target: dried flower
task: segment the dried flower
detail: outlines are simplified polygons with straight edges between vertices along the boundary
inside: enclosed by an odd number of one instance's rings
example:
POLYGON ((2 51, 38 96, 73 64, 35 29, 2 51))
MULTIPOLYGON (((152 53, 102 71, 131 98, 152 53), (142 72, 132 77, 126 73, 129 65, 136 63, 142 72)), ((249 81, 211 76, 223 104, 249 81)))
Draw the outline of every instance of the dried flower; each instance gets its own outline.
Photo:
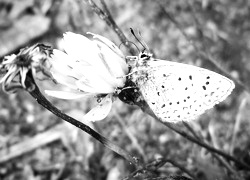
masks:
POLYGON ((30 70, 35 78, 36 71, 42 71, 42 65, 46 64, 45 60, 47 59, 49 47, 42 44, 38 44, 31 47, 27 47, 20 50, 20 51, 17 55, 13 54, 9 56, 5 56, 3 60, 0 65, 0 74, 3 75, 2 80, 1 78, 0 83, 2 83, 2 89, 6 92, 15 92, 17 88, 18 89, 23 88, 31 92, 34 87, 26 87, 25 82, 27 75, 27 74, 30 70))
POLYGON ((91 33, 87 33, 93 38, 89 39, 82 35, 69 32, 64 34, 63 42, 64 52, 54 49, 50 61, 52 65, 51 72, 54 78, 57 82, 70 88, 70 91, 45 91, 48 95, 63 99, 74 99, 89 96, 97 97, 98 105, 85 115, 85 119, 92 121, 100 120, 106 117, 111 109, 112 103, 117 94, 116 94, 118 87, 123 88, 126 78, 123 77, 128 73, 128 68, 123 54, 114 43, 104 37, 91 33))

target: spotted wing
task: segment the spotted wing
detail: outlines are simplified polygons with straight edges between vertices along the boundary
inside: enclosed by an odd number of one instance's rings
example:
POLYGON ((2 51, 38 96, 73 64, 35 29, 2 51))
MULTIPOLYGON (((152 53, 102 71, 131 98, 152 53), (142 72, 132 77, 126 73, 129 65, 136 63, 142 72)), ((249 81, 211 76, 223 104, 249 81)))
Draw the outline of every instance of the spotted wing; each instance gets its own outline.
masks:
POLYGON ((147 74, 146 79, 141 79, 138 84, 141 84, 139 88, 144 98, 154 113, 162 120, 168 122, 174 122, 191 120, 202 114, 206 110, 213 107, 216 104, 224 100, 231 92, 234 88, 234 83, 229 79, 219 74, 206 69, 180 63, 159 60, 157 61, 152 61, 148 62, 147 74))

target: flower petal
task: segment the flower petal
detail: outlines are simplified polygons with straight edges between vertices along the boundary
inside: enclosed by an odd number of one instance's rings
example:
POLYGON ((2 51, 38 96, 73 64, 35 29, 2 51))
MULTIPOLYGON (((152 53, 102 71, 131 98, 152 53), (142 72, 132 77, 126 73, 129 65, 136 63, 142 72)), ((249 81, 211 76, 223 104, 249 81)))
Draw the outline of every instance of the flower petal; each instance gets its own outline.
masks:
POLYGON ((13 63, 14 59, 15 61, 16 55, 14 54, 10 54, 12 55, 6 56, 5 55, 4 59, 1 64, 3 65, 11 63, 13 63))
POLYGON ((95 93, 106 94, 114 92, 115 87, 111 86, 102 79, 95 75, 90 77, 81 77, 83 78, 77 81, 76 82, 77 87, 81 90, 87 92, 95 93))
POLYGON ((76 82, 76 79, 72 77, 62 74, 58 73, 52 73, 53 78, 57 81, 55 82, 57 82, 68 87, 72 89, 78 90, 78 88, 75 82, 76 82))
POLYGON ((99 35, 91 34, 95 40, 90 40, 82 35, 69 32, 64 34, 64 46, 66 53, 58 50, 54 50, 51 60, 51 66, 52 64, 51 72, 56 81, 71 88, 75 90, 80 90, 86 93, 91 93, 106 94, 113 93, 117 87, 121 87, 124 86, 125 78, 121 78, 127 74, 128 68, 123 55, 116 45, 107 39, 99 35))
MULTIPOLYGON (((93 40, 96 44, 97 42, 98 47, 102 50, 102 54, 106 55, 110 55, 114 57, 112 58, 113 57, 106 58, 107 64, 108 62, 111 66, 114 63, 119 65, 123 69, 123 73, 127 73, 128 69, 128 67, 126 63, 125 58, 122 52, 121 51, 113 42, 106 38, 102 36, 92 33, 88 32, 87 34, 89 34, 93 35, 94 40, 93 40)), ((114 70, 117 68, 111 68, 114 70)))
POLYGON ((69 87, 73 89, 79 89, 85 92, 98 93, 108 93, 113 92, 114 88, 116 87, 114 83, 116 79, 111 77, 112 76, 106 77, 104 77, 98 73, 99 71, 95 67, 81 63, 82 62, 74 62, 73 59, 70 62, 70 55, 69 57, 66 53, 56 50, 54 50, 54 54, 51 59, 52 68, 51 69, 52 74, 56 81, 69 87))
POLYGON ((111 50, 111 49, 101 42, 96 42, 99 46, 102 56, 102 57, 105 62, 106 67, 109 72, 111 75, 111 76, 115 78, 116 86, 120 86, 120 87, 124 85, 125 77, 124 79, 120 78, 126 75, 128 71, 128 67, 125 61, 125 57, 124 59, 119 56, 111 50))
POLYGON ((72 64, 74 61, 74 59, 72 58, 67 54, 66 53, 56 49, 53 49, 53 52, 51 58, 52 56, 52 60, 58 61, 59 64, 59 62, 63 64, 68 65, 72 64))
POLYGON ((25 82, 27 73, 29 70, 28 68, 21 67, 20 69, 21 83, 22 87, 26 88, 25 82))
POLYGON ((83 63, 83 65, 90 65, 94 67, 96 71, 96 73, 99 73, 105 79, 109 80, 111 77, 110 73, 105 65, 103 61, 100 57, 100 50, 97 45, 97 44, 82 35, 69 32, 68 32, 64 34, 64 48, 68 55, 74 59, 76 61, 80 63, 83 63))
POLYGON ((75 74, 73 70, 73 66, 76 66, 73 58, 70 57, 70 56, 63 52, 55 49, 53 51, 53 55, 51 57, 50 62, 52 66, 52 67, 51 71, 54 72, 60 73, 71 76, 76 78, 77 74, 75 74))
MULTIPOLYGON (((16 71, 17 71, 17 66, 10 66, 7 73, 4 75, 0 81, 0 83, 2 83, 6 81, 7 81, 8 78, 16 71)), ((9 81, 8 83, 10 83, 9 81)))
POLYGON ((63 46, 67 54, 71 56, 75 59, 80 61, 84 61, 90 64, 90 65, 97 64, 99 60, 98 53, 99 50, 98 49, 96 45, 90 40, 84 36, 79 34, 76 34, 71 32, 67 32, 64 34, 63 45, 63 46))
POLYGON ((91 33, 87 33, 92 35, 94 39, 93 42, 95 42, 99 48, 101 53, 101 58, 103 59, 105 67, 109 71, 110 75, 114 77, 116 82, 116 86, 123 86, 124 84, 125 79, 120 78, 118 77, 122 77, 126 75, 128 71, 128 66, 126 63, 124 55, 122 53, 116 45, 112 42, 106 38, 102 36, 91 33))
POLYGON ((107 46, 119 56, 122 58, 125 56, 123 54, 120 50, 113 42, 106 38, 97 34, 91 33, 92 32, 87 32, 87 34, 91 34, 93 37, 94 38, 100 41, 105 44, 107 45, 105 46, 107 46))
POLYGON ((94 95, 89 93, 84 93, 80 92, 76 93, 64 91, 57 91, 49 90, 45 90, 45 93, 50 96, 57 98, 71 100, 69 99, 74 99, 83 98, 87 96, 94 95))
POLYGON ((112 105, 112 95, 108 94, 110 95, 108 95, 104 98, 102 100, 98 105, 91 110, 84 116, 84 120, 89 121, 93 121, 91 122, 102 120, 108 115, 111 109, 112 105))

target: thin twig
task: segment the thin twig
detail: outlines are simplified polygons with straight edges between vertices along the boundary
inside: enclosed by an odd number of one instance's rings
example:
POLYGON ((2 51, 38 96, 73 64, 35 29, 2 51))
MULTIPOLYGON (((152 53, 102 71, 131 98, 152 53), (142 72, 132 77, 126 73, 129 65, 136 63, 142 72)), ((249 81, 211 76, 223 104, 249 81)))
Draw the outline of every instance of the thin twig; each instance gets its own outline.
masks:
POLYGON ((131 54, 132 55, 136 55, 136 51, 133 48, 131 44, 128 40, 124 34, 118 26, 114 20, 104 0, 100 0, 101 3, 103 7, 103 10, 97 6, 97 4, 92 0, 84 0, 86 3, 90 5, 90 6, 93 10, 101 19, 105 21, 107 25, 111 27, 113 30, 118 36, 120 40, 125 46, 129 51, 131 54))
MULTIPOLYGON (((221 67, 213 57, 212 59, 212 56, 206 52, 205 53, 198 47, 192 41, 190 37, 184 32, 182 28, 179 24, 174 18, 174 17, 169 14, 161 4, 157 1, 157 2, 163 13, 179 30, 183 35, 193 46, 198 54, 203 57, 211 61, 215 66, 232 79, 240 86, 244 89, 250 92, 249 88, 243 84, 243 83, 238 80, 234 78, 225 70, 221 68, 221 67)), ((212 152, 216 153, 231 161, 234 161, 235 163, 243 165, 246 168, 250 170, 250 166, 229 155, 219 150, 212 147, 205 143, 198 140, 177 128, 172 125, 173 124, 167 123, 162 123, 164 124, 169 128, 186 138, 195 143, 207 149, 212 152)), ((152 112, 149 112, 145 111, 152 116, 152 112)), ((153 117, 154 117, 161 122, 154 114, 153 117)))
POLYGON ((32 83, 35 87, 33 91, 29 92, 34 99, 42 106, 50 111, 58 117, 59 117, 84 131, 93 137, 105 146, 123 157, 131 163, 135 165, 137 167, 142 167, 142 166, 138 158, 134 157, 124 150, 118 146, 114 144, 106 138, 104 137, 88 126, 77 120, 65 114, 58 109, 46 99, 40 91, 33 78, 31 74, 31 72, 29 72, 29 74, 26 79, 25 84, 27 84, 27 87, 30 87, 32 83))
MULTIPOLYGON (((179 134, 185 138, 201 146, 202 147, 206 148, 206 149, 219 155, 230 161, 232 161, 244 167, 249 170, 250 170, 250 166, 247 164, 225 153, 220 150, 216 149, 205 143, 198 140, 187 133, 179 128, 176 127, 175 124, 169 123, 170 122, 165 122, 158 118, 153 112, 150 108, 146 101, 142 100, 140 101, 133 101, 134 104, 140 107, 143 111, 151 116, 156 120, 160 122, 170 129, 179 134)), ((139 91, 136 95, 136 93, 132 94, 132 98, 139 97, 141 96, 139 91)))
POLYGON ((193 180, 184 176, 171 176, 173 175, 169 176, 158 177, 152 178, 153 177, 148 178, 143 179, 145 180, 193 180))
POLYGON ((232 154, 233 154, 233 151, 235 146, 237 133, 240 131, 240 126, 242 119, 243 111, 245 110, 244 107, 245 107, 247 102, 247 97, 246 99, 245 95, 240 104, 239 110, 238 108, 238 112, 236 116, 233 130, 231 144, 230 142, 229 153, 232 154))
POLYGON ((250 170, 250 166, 247 164, 243 162, 242 162, 234 157, 229 155, 225 153, 220 150, 216 149, 209 145, 203 142, 202 142, 191 136, 185 132, 175 127, 173 124, 165 122, 162 122, 163 124, 169 128, 182 136, 187 139, 201 146, 202 147, 206 148, 208 150, 221 156, 230 161, 232 161, 238 164, 239 165, 243 166, 247 169, 250 170))
MULTIPOLYGON (((163 166, 167 163, 169 163, 178 168, 183 172, 185 173, 194 179, 196 179, 195 175, 193 175, 190 171, 180 164, 176 162, 173 160, 165 158, 161 158, 154 160, 154 161, 147 164, 144 167, 140 168, 133 172, 128 176, 123 179, 123 180, 127 180, 132 179, 135 177, 136 177, 141 174, 145 174, 147 172, 154 172, 163 166)), ((179 176, 179 178, 185 177, 183 176, 179 176)), ((178 179, 177 176, 176 178, 178 179)))
POLYGON ((138 151, 143 158, 145 157, 145 152, 141 145, 139 144, 138 140, 130 130, 129 128, 126 128, 126 126, 124 122, 126 122, 126 120, 122 119, 120 115, 116 113, 115 112, 113 116, 118 120, 118 121, 122 127, 123 131, 127 134, 128 137, 131 141, 133 145, 138 151))
MULTIPOLYGON (((216 158, 220 163, 226 167, 228 171, 236 177, 238 176, 236 172, 227 161, 216 154, 212 152, 211 151, 212 156, 216 158)), ((207 143, 204 139, 204 138, 199 136, 189 124, 183 121, 183 123, 187 129, 191 132, 196 139, 203 142, 203 143, 207 143)))
POLYGON ((178 167, 181 171, 185 173, 194 179, 196 179, 196 176, 193 174, 186 168, 180 164, 175 161, 171 160, 172 159, 167 159, 163 158, 162 160, 162 164, 164 161, 165 163, 169 163, 176 167, 178 167))
POLYGON ((216 149, 205 143, 198 140, 179 128, 176 127, 175 124, 170 123, 168 122, 164 122, 157 117, 149 107, 147 103, 144 101, 139 101, 135 104, 137 105, 146 113, 153 117, 154 118, 158 121, 160 122, 170 129, 187 139, 205 148, 210 151, 219 155, 230 161, 232 161, 244 167, 249 170, 250 170, 250 166, 247 164, 225 153, 220 150, 216 149))
POLYGON ((235 82, 236 82, 238 86, 244 89, 249 93, 250 93, 250 88, 238 79, 234 78, 226 69, 222 68, 222 67, 218 62, 218 60, 213 57, 209 52, 205 50, 205 52, 193 42, 191 38, 187 35, 179 23, 175 20, 173 16, 169 14, 161 4, 157 1, 158 4, 163 13, 163 15, 169 19, 179 30, 185 38, 194 48, 197 54, 201 57, 205 59, 210 61, 213 65, 215 65, 217 69, 218 69, 235 82))
POLYGON ((194 130, 187 122, 183 121, 182 122, 184 125, 192 134, 196 139, 202 141, 202 139, 194 130))

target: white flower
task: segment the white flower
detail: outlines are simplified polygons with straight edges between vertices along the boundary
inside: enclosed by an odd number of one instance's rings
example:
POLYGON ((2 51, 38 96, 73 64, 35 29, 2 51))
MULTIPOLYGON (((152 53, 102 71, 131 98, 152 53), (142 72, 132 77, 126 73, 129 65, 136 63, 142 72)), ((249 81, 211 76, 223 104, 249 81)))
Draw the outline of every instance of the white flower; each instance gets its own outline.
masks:
POLYGON ((105 118, 108 114, 111 108, 117 88, 123 88, 126 78, 123 77, 128 73, 128 68, 124 56, 115 44, 104 37, 92 33, 88 33, 93 39, 89 39, 82 35, 70 32, 64 33, 63 44, 64 52, 54 49, 50 61, 52 65, 51 72, 54 78, 57 82, 70 88, 72 90, 68 92, 62 91, 45 91, 48 95, 63 99, 74 99, 88 96, 101 97, 100 101, 97 106, 84 116, 86 120, 95 121, 105 118))

